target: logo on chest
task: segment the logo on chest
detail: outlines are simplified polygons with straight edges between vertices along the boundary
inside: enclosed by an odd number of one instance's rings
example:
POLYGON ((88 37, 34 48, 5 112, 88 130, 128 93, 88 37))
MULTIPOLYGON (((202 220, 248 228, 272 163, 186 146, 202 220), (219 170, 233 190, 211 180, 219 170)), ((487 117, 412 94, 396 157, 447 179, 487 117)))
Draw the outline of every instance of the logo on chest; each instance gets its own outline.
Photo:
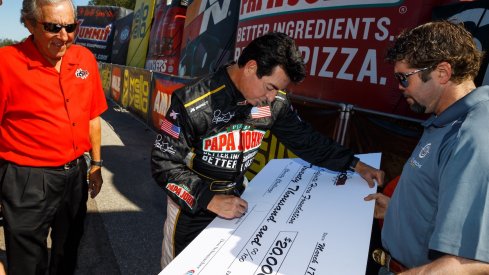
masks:
POLYGON ((261 145, 261 142, 265 134, 265 131, 257 130, 247 130, 236 129, 220 133, 214 136, 207 138, 203 140, 203 151, 216 153, 221 152, 227 153, 240 152, 245 152, 256 149, 261 145))

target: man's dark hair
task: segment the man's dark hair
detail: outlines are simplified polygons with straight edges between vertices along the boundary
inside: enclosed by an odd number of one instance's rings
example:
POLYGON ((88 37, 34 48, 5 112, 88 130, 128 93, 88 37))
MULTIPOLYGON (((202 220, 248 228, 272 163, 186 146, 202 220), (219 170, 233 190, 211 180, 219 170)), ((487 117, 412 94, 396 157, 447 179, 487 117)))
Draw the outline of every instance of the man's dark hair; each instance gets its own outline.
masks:
POLYGON ((404 61, 413 68, 433 67, 431 69, 423 72, 422 77, 423 81, 427 81, 429 73, 441 62, 446 62, 450 64, 452 68, 451 82, 460 83, 465 80, 472 80, 476 77, 480 67, 483 54, 475 45, 472 35, 464 28, 463 24, 444 21, 436 21, 427 23, 401 33, 397 38, 393 46, 388 51, 386 61, 393 63, 400 61, 404 61))
POLYGON ((273 32, 274 33, 269 33, 255 39, 244 49, 238 60, 238 66, 242 67, 249 61, 254 59, 257 63, 257 76, 260 77, 271 75, 273 70, 276 66, 280 66, 284 70, 291 81, 295 83, 302 81, 305 77, 305 66, 300 52, 295 44, 293 39, 283 33, 273 32))

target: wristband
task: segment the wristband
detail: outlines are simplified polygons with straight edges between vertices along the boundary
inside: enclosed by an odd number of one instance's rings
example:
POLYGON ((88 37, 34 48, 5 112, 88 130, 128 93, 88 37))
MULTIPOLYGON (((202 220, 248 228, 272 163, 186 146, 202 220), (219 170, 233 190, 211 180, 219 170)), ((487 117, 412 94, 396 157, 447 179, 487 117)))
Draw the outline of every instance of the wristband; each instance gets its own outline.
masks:
POLYGON ((103 163, 103 160, 97 161, 91 160, 90 163, 92 166, 97 166, 102 167, 103 163))
POLYGON ((348 166, 348 170, 353 171, 354 173, 355 169, 355 168, 359 161, 359 158, 355 157, 353 157, 348 166))

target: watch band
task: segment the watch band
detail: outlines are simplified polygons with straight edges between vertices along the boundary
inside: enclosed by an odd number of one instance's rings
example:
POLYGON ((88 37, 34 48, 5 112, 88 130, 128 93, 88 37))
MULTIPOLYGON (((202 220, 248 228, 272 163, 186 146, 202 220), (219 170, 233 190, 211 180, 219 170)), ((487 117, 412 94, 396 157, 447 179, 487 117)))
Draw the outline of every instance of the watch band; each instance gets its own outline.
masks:
POLYGON ((349 164, 348 169, 349 170, 354 172, 355 170, 355 168, 358 162, 359 162, 359 158, 355 157, 353 157, 349 164))
POLYGON ((103 160, 96 161, 92 160, 91 159, 90 164, 93 166, 97 166, 102 167, 103 163, 103 160))

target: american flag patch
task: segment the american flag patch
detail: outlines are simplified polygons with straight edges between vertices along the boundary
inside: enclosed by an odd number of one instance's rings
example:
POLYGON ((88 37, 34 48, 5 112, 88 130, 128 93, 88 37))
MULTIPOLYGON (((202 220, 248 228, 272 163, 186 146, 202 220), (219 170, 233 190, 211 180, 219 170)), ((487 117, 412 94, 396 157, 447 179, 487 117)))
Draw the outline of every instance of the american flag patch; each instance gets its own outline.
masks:
POLYGON ((259 107, 253 107, 251 110, 251 117, 255 119, 272 116, 271 115, 270 106, 263 106, 259 107))
POLYGON ((176 126, 170 122, 165 118, 163 121, 163 122, 160 129, 164 132, 177 139, 179 138, 180 131, 180 127, 176 126))

